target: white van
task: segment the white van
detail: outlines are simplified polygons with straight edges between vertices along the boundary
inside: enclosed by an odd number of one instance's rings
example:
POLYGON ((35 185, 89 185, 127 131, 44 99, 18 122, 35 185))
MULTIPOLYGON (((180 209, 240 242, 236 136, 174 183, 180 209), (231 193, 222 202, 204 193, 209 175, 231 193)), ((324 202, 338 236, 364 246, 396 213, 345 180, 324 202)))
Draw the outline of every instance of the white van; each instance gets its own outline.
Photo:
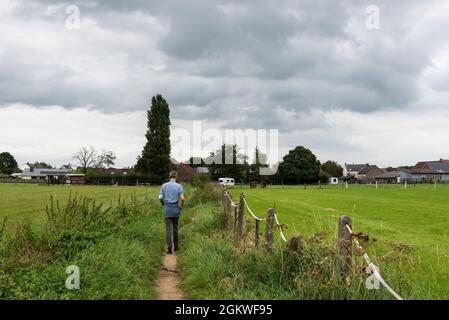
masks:
POLYGON ((235 184, 235 180, 232 178, 219 178, 218 183, 220 184, 218 185, 230 186, 234 186, 235 184))

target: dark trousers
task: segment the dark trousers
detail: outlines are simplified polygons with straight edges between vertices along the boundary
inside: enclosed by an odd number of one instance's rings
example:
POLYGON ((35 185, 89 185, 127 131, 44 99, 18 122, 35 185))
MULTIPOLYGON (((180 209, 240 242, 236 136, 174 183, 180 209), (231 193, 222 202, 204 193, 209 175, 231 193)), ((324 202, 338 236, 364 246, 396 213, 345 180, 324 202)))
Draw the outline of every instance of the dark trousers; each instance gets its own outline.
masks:
POLYGON ((174 244, 174 248, 178 248, 179 239, 178 230, 178 223, 179 217, 168 217, 170 218, 165 218, 166 234, 166 238, 167 248, 168 248, 172 249, 174 244))

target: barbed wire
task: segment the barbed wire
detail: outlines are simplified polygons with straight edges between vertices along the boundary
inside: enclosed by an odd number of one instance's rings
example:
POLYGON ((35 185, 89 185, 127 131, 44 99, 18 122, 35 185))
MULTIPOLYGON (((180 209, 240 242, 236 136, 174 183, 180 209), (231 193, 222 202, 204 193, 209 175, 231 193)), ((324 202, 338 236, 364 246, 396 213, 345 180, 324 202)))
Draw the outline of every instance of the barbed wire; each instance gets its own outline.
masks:
MULTIPOLYGON (((357 238, 355 236, 353 239, 359 251, 362 252, 362 256, 368 265, 367 270, 367 272, 374 274, 376 278, 387 290, 391 294, 398 300, 404 300, 401 296, 394 291, 386 282, 381 275, 379 269, 379 267, 374 264, 371 260, 368 255, 360 244, 357 238)), ((352 236, 354 234, 351 228, 348 224, 346 224, 346 227, 352 236)))

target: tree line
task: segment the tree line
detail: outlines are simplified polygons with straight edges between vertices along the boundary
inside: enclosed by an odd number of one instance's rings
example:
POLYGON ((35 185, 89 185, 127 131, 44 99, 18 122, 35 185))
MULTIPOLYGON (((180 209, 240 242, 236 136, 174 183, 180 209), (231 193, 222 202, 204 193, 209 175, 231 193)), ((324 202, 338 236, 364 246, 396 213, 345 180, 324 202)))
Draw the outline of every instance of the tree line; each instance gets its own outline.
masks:
MULTIPOLYGON (((241 153, 239 146, 223 144, 220 148, 210 153, 209 157, 196 162, 193 157, 186 162, 193 167, 208 167, 210 179, 217 180, 221 177, 233 177, 237 182, 262 181, 275 184, 296 184, 326 182, 331 177, 341 177, 343 169, 337 162, 333 161, 320 162, 312 151, 302 146, 298 146, 288 152, 278 164, 278 171, 273 176, 261 176, 259 172, 262 167, 266 166, 266 155, 256 148, 254 151, 255 159, 254 163, 250 164, 247 155, 241 153)), ((177 168, 171 158, 170 129, 170 108, 168 102, 158 93, 151 100, 151 105, 147 113, 147 121, 146 142, 133 168, 135 178, 142 177, 157 185, 167 179, 168 172, 177 168)), ((82 147, 73 156, 79 165, 77 170, 88 175, 95 176, 97 169, 108 167, 115 164, 116 156, 113 151, 98 151, 92 147, 82 147)), ((0 154, 0 173, 9 174, 19 171, 17 163, 12 155, 6 152, 0 154)))
MULTIPOLYGON (((272 176, 261 176, 259 172, 261 167, 267 166, 266 161, 266 156, 256 148, 255 153, 255 160, 253 164, 248 163, 248 156, 239 152, 240 146, 223 144, 220 148, 213 152, 205 159, 191 158, 185 162, 193 167, 208 167, 210 179, 217 181, 220 177, 233 177, 237 182, 264 181, 273 183, 292 184, 326 182, 331 177, 338 177, 342 175, 343 169, 337 162, 333 161, 320 162, 312 151, 302 146, 298 146, 290 151, 279 164, 276 174, 272 176)), ((137 172, 151 176, 154 182, 159 183, 166 179, 168 171, 175 168, 170 156, 170 109, 166 100, 159 94, 152 98, 150 109, 147 114, 147 128, 146 137, 147 141, 138 159, 135 168, 137 172)))

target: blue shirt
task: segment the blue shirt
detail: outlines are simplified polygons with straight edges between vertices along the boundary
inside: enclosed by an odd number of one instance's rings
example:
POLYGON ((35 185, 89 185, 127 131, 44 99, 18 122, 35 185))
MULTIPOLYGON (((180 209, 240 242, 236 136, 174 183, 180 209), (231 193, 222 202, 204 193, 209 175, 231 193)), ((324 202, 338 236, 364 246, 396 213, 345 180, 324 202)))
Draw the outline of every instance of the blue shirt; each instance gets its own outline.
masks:
POLYGON ((179 208, 179 198, 182 193, 183 195, 183 187, 175 181, 170 181, 163 184, 160 191, 159 199, 164 202, 164 217, 179 217, 181 213, 181 208, 179 208))

